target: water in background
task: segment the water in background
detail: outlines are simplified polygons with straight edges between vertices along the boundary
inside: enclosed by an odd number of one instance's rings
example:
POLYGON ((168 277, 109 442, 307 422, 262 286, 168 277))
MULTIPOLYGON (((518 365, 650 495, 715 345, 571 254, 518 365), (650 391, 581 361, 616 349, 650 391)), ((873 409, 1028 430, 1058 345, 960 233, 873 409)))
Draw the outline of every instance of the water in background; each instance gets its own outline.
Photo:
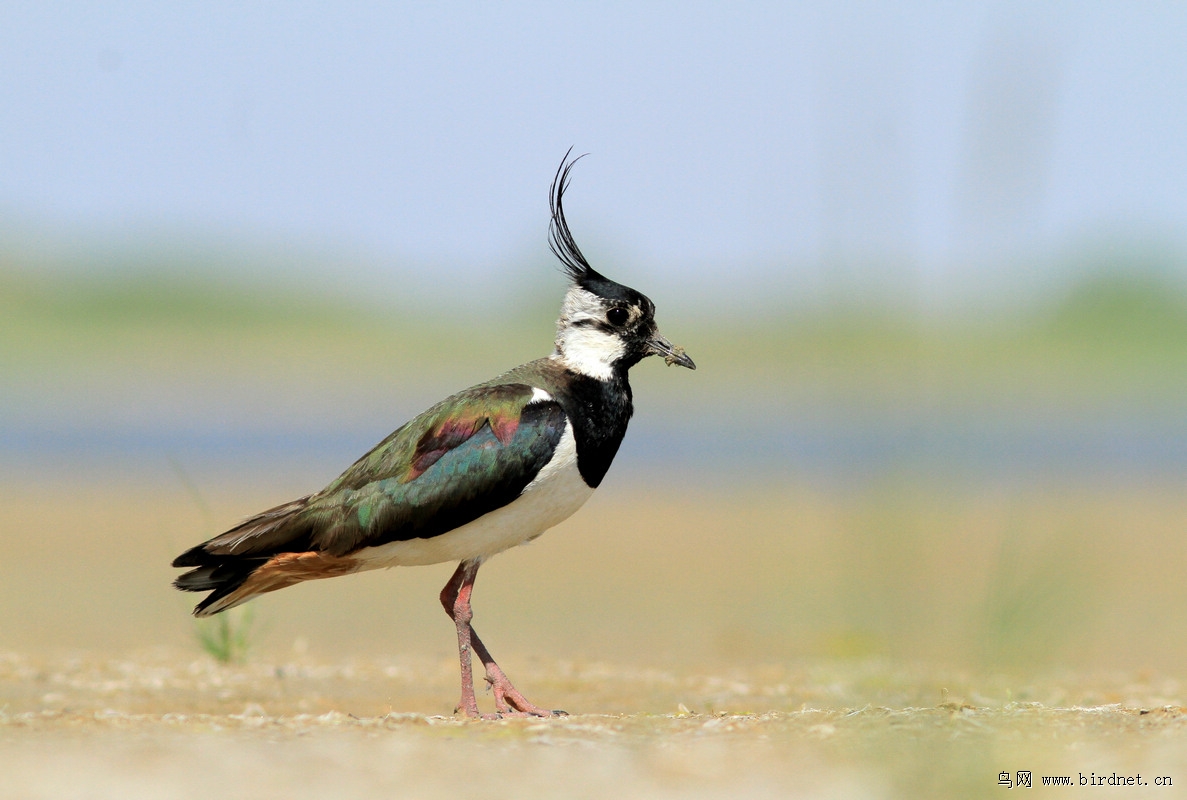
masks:
MULTIPOLYGON (((845 483, 899 473, 1013 482, 1045 477, 1179 475, 1187 471, 1187 414, 1181 401, 1187 371, 1187 300, 1174 283, 1139 274, 1086 278, 1040 308, 986 317, 926 319, 898 308, 797 307, 750 320, 707 315, 701 307, 667 312, 664 328, 699 360, 696 373, 666 369, 655 360, 634 369, 637 413, 615 469, 685 482, 732 483, 785 474, 812 481, 845 483)), ((4 291, 4 382, 0 386, 0 464, 9 469, 154 472, 175 465, 208 474, 290 471, 315 488, 436 399, 550 350, 553 312, 542 302, 513 320, 482 318, 469 328, 444 325, 442 315, 402 313, 387 316, 331 298, 290 294, 280 298, 245 286, 109 278, 90 284, 13 275, 4 291)))

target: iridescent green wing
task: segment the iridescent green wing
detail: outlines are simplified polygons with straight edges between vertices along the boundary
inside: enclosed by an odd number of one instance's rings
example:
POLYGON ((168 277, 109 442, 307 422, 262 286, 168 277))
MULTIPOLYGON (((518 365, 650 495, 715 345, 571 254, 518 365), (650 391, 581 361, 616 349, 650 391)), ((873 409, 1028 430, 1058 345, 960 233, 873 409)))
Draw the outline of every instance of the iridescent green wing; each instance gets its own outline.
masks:
POLYGON ((310 528, 312 548, 338 555, 392 541, 432 537, 462 525, 513 501, 551 458, 567 424, 565 416, 555 401, 532 402, 532 387, 524 384, 478 386, 450 397, 403 426, 358 461, 329 486, 311 498, 301 516, 310 528))

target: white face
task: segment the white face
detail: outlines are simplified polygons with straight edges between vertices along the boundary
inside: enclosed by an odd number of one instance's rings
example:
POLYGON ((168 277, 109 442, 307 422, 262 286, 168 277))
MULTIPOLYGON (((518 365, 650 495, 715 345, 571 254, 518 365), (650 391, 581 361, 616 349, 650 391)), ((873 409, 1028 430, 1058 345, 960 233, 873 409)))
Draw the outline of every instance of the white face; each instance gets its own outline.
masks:
MULTIPOLYGON (((603 380, 611 377, 613 363, 625 355, 625 345, 618 335, 602 330, 606 323, 606 305, 602 299, 580 287, 572 287, 568 291, 563 302, 557 330, 556 351, 552 356, 574 372, 603 380)), ((638 311, 631 309, 633 318, 638 311)))

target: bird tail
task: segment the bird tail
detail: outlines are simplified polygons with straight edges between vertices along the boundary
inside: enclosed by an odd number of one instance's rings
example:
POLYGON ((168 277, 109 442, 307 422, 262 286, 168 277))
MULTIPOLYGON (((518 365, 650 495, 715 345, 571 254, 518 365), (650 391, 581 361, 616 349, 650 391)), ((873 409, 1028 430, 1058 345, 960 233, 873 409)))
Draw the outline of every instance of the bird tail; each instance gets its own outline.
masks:
POLYGON ((194 592, 214 590, 193 609, 194 615, 200 617, 210 616, 244 603, 257 593, 236 593, 259 567, 267 562, 267 558, 238 559, 230 558, 219 562, 200 566, 181 575, 172 583, 177 589, 194 592))
POLYGON ((249 581, 262 568, 280 556, 309 550, 309 532, 300 515, 308 504, 308 496, 257 514, 228 531, 182 553, 172 563, 173 567, 194 567, 172 582, 176 589, 193 592, 212 591, 193 610, 196 617, 210 616, 241 604, 258 594, 280 588, 288 583, 249 581))

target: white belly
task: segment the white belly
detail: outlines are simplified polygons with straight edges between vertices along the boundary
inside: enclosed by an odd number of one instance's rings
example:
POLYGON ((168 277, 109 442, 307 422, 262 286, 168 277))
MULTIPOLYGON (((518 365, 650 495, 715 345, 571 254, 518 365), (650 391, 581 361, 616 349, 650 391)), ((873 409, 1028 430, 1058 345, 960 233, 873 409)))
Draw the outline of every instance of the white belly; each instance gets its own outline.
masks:
POLYGON ((360 560, 362 570, 396 566, 415 566, 488 557, 533 539, 570 516, 586 502, 593 492, 580 476, 577 466, 576 444, 571 424, 566 426, 553 457, 516 500, 465 525, 434 537, 395 542, 363 549, 351 556, 360 560))

